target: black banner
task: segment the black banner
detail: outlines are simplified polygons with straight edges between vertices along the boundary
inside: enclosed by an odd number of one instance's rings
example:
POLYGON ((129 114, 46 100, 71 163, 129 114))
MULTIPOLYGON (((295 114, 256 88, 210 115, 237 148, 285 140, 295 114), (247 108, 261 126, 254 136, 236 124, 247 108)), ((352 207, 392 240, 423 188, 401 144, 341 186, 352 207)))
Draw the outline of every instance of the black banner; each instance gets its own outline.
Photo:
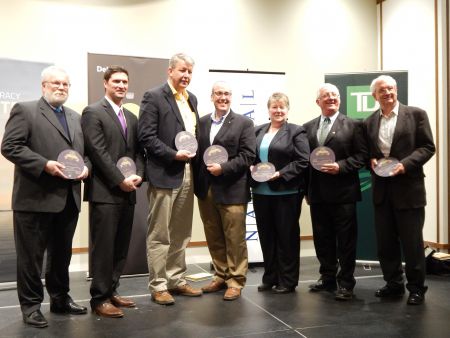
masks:
MULTIPOLYGON (((139 111, 139 106, 144 93, 149 89, 157 86, 167 81, 167 77, 168 59, 149 58, 88 53, 88 98, 89 104, 96 102, 104 96, 103 75, 109 65, 118 65, 123 67, 129 72, 129 87, 126 99, 124 101, 124 106, 138 117, 139 111)), ((146 242, 148 207, 147 189, 148 185, 145 181, 137 192, 137 203, 135 209, 132 234, 127 261, 123 273, 124 275, 148 273, 146 254, 146 242)))

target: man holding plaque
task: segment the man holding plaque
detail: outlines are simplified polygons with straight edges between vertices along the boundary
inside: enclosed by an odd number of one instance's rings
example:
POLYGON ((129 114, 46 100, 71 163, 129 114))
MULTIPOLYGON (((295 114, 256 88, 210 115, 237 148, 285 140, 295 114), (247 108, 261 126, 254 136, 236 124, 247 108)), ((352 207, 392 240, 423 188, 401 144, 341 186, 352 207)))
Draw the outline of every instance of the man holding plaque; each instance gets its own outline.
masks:
POLYGON ((39 309, 44 298, 43 286, 41 279, 44 252, 47 251, 45 274, 46 287, 50 298, 50 311, 55 313, 76 314, 85 314, 88 309, 75 303, 69 295, 69 266, 72 254, 72 241, 79 215, 81 199, 81 180, 88 176, 88 167, 81 162, 81 169, 73 180, 64 173, 65 165, 57 160, 60 153, 72 149, 74 160, 84 153, 84 145, 79 114, 63 105, 67 100, 70 86, 69 77, 64 70, 55 66, 51 66, 43 70, 41 77, 42 89, 42 97, 37 101, 23 102, 15 104, 6 125, 1 148, 2 155, 15 164, 12 203, 14 230, 17 258, 17 290, 24 322, 31 326, 40 328, 48 326, 48 322, 39 309))
POLYGON ((150 211, 148 219, 147 246, 147 254, 149 274, 149 287, 152 299, 156 304, 167 305, 174 304, 173 295, 200 296, 203 291, 191 287, 186 281, 184 277, 186 271, 185 250, 191 238, 193 211, 193 185, 191 161, 196 154, 184 149, 176 150, 175 139, 180 132, 186 131, 193 135, 197 135, 198 114, 197 109, 197 97, 186 89, 191 81, 194 62, 193 58, 181 53, 173 56, 169 62, 167 83, 146 92, 141 103, 138 134, 140 144, 146 155, 146 176, 149 182, 148 194, 150 211))
POLYGON ((324 84, 318 88, 316 102, 321 110, 321 115, 305 124, 309 145, 312 151, 311 158, 311 166, 309 171, 307 200, 310 204, 310 208, 316 254, 320 263, 320 279, 309 287, 312 292, 329 291, 336 291, 335 296, 336 300, 352 300, 355 283, 354 273, 356 256, 357 228, 356 201, 361 200, 360 184, 358 170, 364 166, 366 153, 366 147, 361 123, 339 113, 340 95, 337 87, 331 84, 324 84), (320 166, 314 165, 317 158, 325 155, 320 166), (326 162, 326 156, 331 159, 326 162))
POLYGON ((410 293, 407 304, 418 305, 423 303, 427 288, 424 284, 425 280, 425 261, 423 237, 422 232, 425 216, 426 195, 423 166, 435 153, 435 147, 429 122, 426 112, 419 108, 403 105, 397 99, 397 85, 395 79, 389 76, 381 75, 372 81, 371 88, 372 94, 380 105, 380 109, 367 118, 364 123, 369 150, 369 155, 372 172, 372 180, 374 211, 378 256, 386 285, 375 292, 375 297, 401 297, 405 292, 402 263, 402 252, 405 260, 405 270, 407 281, 406 287, 410 293), (379 166, 385 158, 390 158, 391 163, 396 163, 387 175, 380 176, 379 166))
POLYGON ((253 122, 248 118, 233 112, 230 108, 232 96, 231 88, 224 82, 217 82, 212 86, 211 100, 214 104, 215 111, 201 118, 199 126, 200 133, 198 154, 195 173, 195 193, 198 198, 199 211, 204 225, 205 235, 215 271, 214 279, 210 284, 202 288, 203 292, 208 293, 226 289, 224 300, 234 300, 240 297, 242 289, 245 285, 248 266, 248 256, 245 236, 247 227, 245 223, 247 204, 250 199, 249 183, 247 181, 247 173, 256 156, 256 141, 253 122))
POLYGON ((84 200, 89 201, 90 247, 90 273, 92 280, 90 291, 92 311, 103 317, 122 317, 124 314, 120 307, 135 307, 135 302, 118 294, 119 279, 126 261, 131 236, 136 196, 136 190, 142 181, 144 166, 142 155, 139 151, 137 135, 137 117, 123 106, 123 101, 126 97, 129 79, 127 70, 119 66, 109 66, 104 75, 105 96, 99 101, 86 107, 83 111, 81 122, 83 128, 86 151, 92 163, 91 174, 85 186, 84 200))

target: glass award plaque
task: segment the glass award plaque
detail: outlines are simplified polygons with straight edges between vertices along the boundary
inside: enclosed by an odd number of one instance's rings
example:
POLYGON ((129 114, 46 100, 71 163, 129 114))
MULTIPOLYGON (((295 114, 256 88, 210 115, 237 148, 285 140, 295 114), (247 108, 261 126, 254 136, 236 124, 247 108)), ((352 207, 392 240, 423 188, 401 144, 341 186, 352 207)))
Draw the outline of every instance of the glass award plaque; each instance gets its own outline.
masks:
POLYGON ((205 164, 208 165, 215 163, 221 164, 227 162, 228 160, 228 154, 225 148, 219 145, 212 145, 206 149, 204 153, 203 158, 205 164))
POLYGON ((196 153, 197 149, 198 149, 198 145, 197 141, 195 137, 192 133, 185 131, 181 131, 176 135, 175 140, 175 145, 178 151, 179 150, 184 150, 188 151, 192 154, 196 153))
POLYGON ((272 163, 268 162, 260 162, 254 166, 251 172, 251 175, 254 180, 258 182, 265 182, 269 180, 274 174, 276 172, 275 167, 272 163))
POLYGON ((63 151, 58 155, 57 161, 65 166, 65 168, 61 170, 69 179, 74 179, 80 175, 83 171, 84 167, 84 161, 82 156, 76 151, 72 149, 67 149, 63 151))
POLYGON ((335 155, 333 151, 333 150, 328 147, 322 146, 315 148, 310 155, 310 162, 313 168, 319 171, 320 171, 322 166, 325 164, 334 163, 335 161, 335 155))
POLYGON ((377 161, 377 166, 375 166, 373 170, 374 170, 375 174, 382 177, 387 177, 392 176, 392 172, 397 164, 399 163, 399 160, 395 158, 391 157, 386 157, 388 158, 382 158, 377 161))
POLYGON ((120 171, 126 178, 132 175, 136 175, 136 165, 134 161, 129 157, 121 157, 117 162, 116 166, 120 171))

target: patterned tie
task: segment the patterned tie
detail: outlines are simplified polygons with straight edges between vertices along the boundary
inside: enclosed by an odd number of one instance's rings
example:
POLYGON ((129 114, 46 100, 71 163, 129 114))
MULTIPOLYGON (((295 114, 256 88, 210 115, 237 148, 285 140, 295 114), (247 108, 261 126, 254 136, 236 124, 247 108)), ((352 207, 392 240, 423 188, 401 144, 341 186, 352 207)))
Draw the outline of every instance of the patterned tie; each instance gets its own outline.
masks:
POLYGON ((118 117, 121 124, 123 133, 125 136, 126 138, 127 134, 127 127, 126 122, 122 109, 120 109, 118 113, 118 117))
POLYGON ((330 129, 331 121, 329 117, 326 117, 323 122, 321 127, 318 139, 319 144, 322 146, 324 143, 326 139, 330 129))

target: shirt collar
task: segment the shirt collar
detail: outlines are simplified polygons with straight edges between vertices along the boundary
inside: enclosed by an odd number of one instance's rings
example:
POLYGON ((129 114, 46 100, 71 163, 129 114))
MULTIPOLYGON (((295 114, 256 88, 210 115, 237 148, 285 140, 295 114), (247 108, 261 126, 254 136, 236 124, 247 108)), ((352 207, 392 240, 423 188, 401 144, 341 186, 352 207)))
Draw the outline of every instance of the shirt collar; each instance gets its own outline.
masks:
POLYGON ((119 111, 121 108, 121 106, 119 106, 112 101, 111 99, 106 96, 105 97, 105 98, 111 106, 116 114, 117 116, 119 112, 119 111))
POLYGON ((186 90, 182 90, 180 93, 174 88, 170 82, 171 81, 167 81, 168 84, 172 92, 176 99, 180 99, 180 95, 181 95, 187 100, 189 99, 189 95, 187 91, 186 90))
MULTIPOLYGON (((396 104, 391 112, 392 113, 394 113, 394 115, 398 116, 399 108, 399 101, 397 100, 396 104)), ((380 109, 380 116, 383 117, 384 117, 381 107, 380 109)), ((389 118, 392 115, 388 115, 389 118)))
POLYGON ((327 116, 321 115, 321 123, 328 117, 330 120, 332 124, 333 124, 339 114, 339 111, 338 111, 331 116, 327 116))
POLYGON ((218 125, 218 124, 222 124, 225 119, 229 114, 231 109, 229 109, 228 112, 219 119, 215 119, 215 115, 216 115, 214 111, 211 115, 211 117, 212 123, 218 125))
POLYGON ((50 104, 45 98, 44 96, 44 101, 48 104, 50 108, 54 111, 63 111, 63 105, 61 105, 57 107, 50 104), (61 109, 59 110, 59 107, 61 109))

